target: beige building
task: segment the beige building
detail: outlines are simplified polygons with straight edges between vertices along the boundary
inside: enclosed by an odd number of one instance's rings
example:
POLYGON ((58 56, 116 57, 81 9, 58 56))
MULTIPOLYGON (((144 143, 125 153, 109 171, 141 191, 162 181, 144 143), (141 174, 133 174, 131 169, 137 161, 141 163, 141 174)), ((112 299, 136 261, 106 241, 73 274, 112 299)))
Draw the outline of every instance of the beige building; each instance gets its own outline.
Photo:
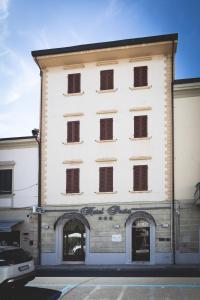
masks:
POLYGON ((175 207, 176 227, 176 249, 177 253, 176 258, 177 263, 200 263, 200 184, 196 190, 196 186, 200 181, 200 140, 199 136, 200 128, 200 78, 175 80, 174 89, 174 117, 175 157, 174 161, 175 169, 175 195, 176 203, 175 207))

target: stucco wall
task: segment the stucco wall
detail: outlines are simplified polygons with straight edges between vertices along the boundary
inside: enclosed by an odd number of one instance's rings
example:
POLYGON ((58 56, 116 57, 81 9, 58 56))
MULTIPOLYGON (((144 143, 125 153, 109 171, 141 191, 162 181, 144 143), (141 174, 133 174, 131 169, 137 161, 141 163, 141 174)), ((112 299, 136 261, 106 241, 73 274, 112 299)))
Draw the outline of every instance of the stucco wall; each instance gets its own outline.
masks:
POLYGON ((47 137, 46 152, 47 162, 45 184, 46 204, 51 205, 59 204, 98 203, 156 201, 165 200, 165 153, 166 133, 164 126, 165 103, 166 67, 165 56, 153 56, 152 60, 132 62, 124 59, 119 60, 117 64, 109 66, 96 66, 96 63, 89 63, 80 69, 64 70, 63 67, 57 68, 51 68, 47 70, 48 75, 46 79, 47 117, 47 137), (149 164, 149 193, 129 193, 133 188, 133 164, 149 164), (99 166, 114 166, 114 190, 118 193, 107 195, 99 195, 94 192, 98 192, 99 176, 99 166), (129 139, 133 133, 133 115, 143 115, 148 114, 148 131, 150 139, 139 141, 133 141, 129 139), (65 195, 66 181, 65 168, 80 167, 80 191, 83 195, 65 195), (94 140, 99 140, 99 118, 114 117, 114 137, 117 141, 110 143, 98 143, 94 140), (148 65, 148 84, 152 87, 147 89, 129 90, 133 80, 133 66, 148 65), (114 88, 119 89, 115 92, 99 94, 95 91, 99 89, 99 72, 105 69, 114 69, 114 88), (65 145, 67 130, 66 125, 68 120, 80 120, 80 139, 84 143, 73 145, 65 145), (63 96, 67 91, 67 74, 81 72, 81 89, 85 94, 77 96, 63 96), (131 156, 149 156, 153 159, 143 161, 129 161, 131 156), (77 165, 62 164, 64 160, 82 159, 84 163, 77 165), (116 158, 117 162, 107 163, 98 163, 94 161, 99 158, 111 158, 116 158), (95 114, 98 110, 117 109, 117 113, 103 115, 95 114), (151 110, 147 111, 129 112, 130 108, 150 106, 151 110), (85 115, 78 117, 63 117, 63 114, 80 112, 85 115))
MULTIPOLYGON (((30 207, 37 204, 38 174, 38 151, 37 146, 24 146, 16 147, 13 145, 12 147, 10 146, 6 149, 4 145, 4 149, 0 149, 0 162, 10 161, 14 161, 13 170, 13 195, 0 195, 0 207, 30 207)), ((6 166, 3 167, 6 168, 6 166)))
POLYGON ((192 199, 195 191, 195 186, 197 182, 200 182, 200 140, 199 136, 200 128, 200 92, 198 96, 188 96, 177 98, 175 98, 174 116, 175 122, 175 197, 177 200, 192 199))

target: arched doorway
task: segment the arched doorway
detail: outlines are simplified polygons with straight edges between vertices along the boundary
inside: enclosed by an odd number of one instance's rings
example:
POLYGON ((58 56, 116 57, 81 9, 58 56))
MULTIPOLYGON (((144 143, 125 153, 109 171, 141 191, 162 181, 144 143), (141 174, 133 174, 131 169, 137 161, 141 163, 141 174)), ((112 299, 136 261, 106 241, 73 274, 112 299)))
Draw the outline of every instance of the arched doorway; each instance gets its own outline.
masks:
POLYGON ((148 222, 144 219, 140 218, 135 220, 132 225, 132 261, 150 261, 150 226, 148 222))
POLYGON ((125 222, 126 232, 126 263, 138 263, 155 264, 155 232, 156 224, 154 218, 148 213, 144 211, 140 211, 130 214, 125 222))
POLYGON ((86 235, 85 228, 84 224, 80 221, 76 219, 72 219, 72 220, 67 221, 63 227, 63 261, 85 261, 85 245, 86 235))

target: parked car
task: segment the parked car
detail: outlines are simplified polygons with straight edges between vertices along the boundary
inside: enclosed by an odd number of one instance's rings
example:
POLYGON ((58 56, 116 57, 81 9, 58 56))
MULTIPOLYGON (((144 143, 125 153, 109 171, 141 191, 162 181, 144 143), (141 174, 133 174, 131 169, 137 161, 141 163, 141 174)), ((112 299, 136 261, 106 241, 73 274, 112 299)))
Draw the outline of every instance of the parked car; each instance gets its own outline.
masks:
POLYGON ((0 246, 0 287, 13 287, 22 286, 24 285, 35 278, 35 270, 34 263, 33 259, 29 253, 18 247, 10 246, 0 246))

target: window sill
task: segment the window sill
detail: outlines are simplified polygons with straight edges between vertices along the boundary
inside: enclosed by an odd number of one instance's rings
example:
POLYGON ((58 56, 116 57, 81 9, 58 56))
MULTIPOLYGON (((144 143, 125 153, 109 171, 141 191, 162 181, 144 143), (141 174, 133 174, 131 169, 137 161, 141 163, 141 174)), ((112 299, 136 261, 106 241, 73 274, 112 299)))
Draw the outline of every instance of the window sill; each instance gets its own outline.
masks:
POLYGON ((74 93, 63 93, 63 96, 68 96, 66 97, 71 96, 80 96, 84 94, 85 93, 83 90, 82 92, 74 93))
POLYGON ((71 196, 82 195, 83 193, 84 192, 81 192, 77 193, 61 193, 61 195, 67 196, 71 196))
POLYGON ((11 198, 16 195, 13 193, 11 194, 2 194, 0 195, 0 199, 7 198, 11 198))
POLYGON ((139 90, 148 89, 152 88, 152 85, 147 85, 149 86, 145 86, 133 87, 129 87, 130 90, 139 90))
POLYGON ((131 137, 128 138, 133 141, 142 140, 149 140, 153 137, 151 136, 147 137, 139 137, 137 138, 131 137))
POLYGON ((113 89, 101 90, 96 90, 97 93, 101 94, 102 93, 106 93, 115 92, 119 89, 117 88, 113 89))
POLYGON ((117 140, 117 138, 110 140, 95 140, 95 142, 100 143, 114 142, 118 141, 117 140))
POLYGON ((153 191, 151 190, 137 191, 129 190, 129 193, 134 193, 132 194, 139 193, 150 193, 153 191))
POLYGON ((74 145, 81 144, 85 141, 81 141, 79 142, 64 142, 61 144, 66 145, 74 145))
POLYGON ((115 191, 112 191, 114 192, 96 192, 94 193, 99 195, 102 194, 117 194, 119 192, 115 191))

